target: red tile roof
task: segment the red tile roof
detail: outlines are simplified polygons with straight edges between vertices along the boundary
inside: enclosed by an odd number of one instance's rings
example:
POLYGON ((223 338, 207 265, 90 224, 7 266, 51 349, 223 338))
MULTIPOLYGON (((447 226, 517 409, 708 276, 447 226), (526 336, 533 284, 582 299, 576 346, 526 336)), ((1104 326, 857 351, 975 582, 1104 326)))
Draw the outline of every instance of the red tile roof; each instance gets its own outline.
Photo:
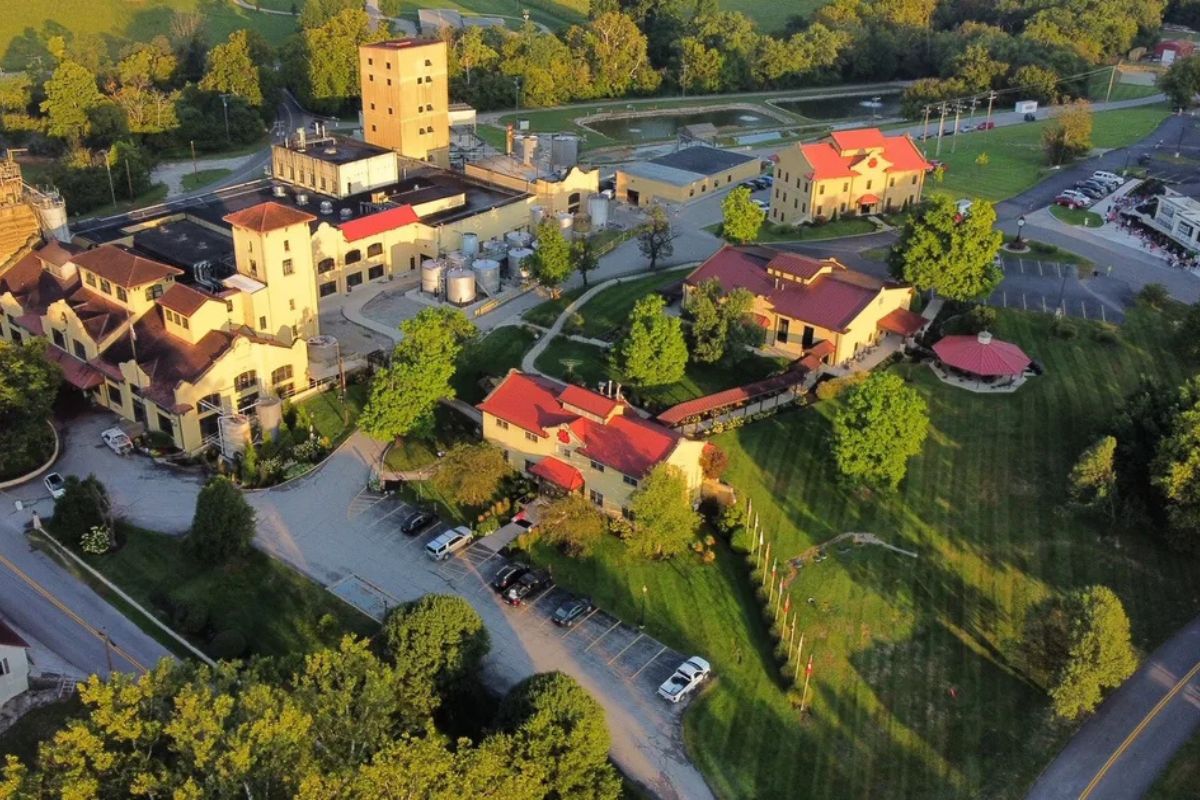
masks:
POLYGON ((57 364, 62 370, 64 379, 73 386, 82 390, 88 390, 100 385, 104 380, 103 375, 100 371, 88 363, 54 346, 48 346, 45 350, 46 357, 57 364))
POLYGON ((829 263, 796 253, 788 252, 779 252, 767 263, 767 269, 785 273, 806 280, 810 279, 819 273, 829 263))
POLYGON ((397 207, 349 221, 339 226, 347 242, 351 242, 418 222, 419 218, 410 205, 402 205, 397 207))
POLYGON ((136 254, 123 248, 113 245, 104 245, 72 257, 71 261, 120 287, 131 288, 183 274, 180 269, 136 254))
POLYGON ((863 195, 859 198, 858 203, 864 205, 872 205, 880 202, 880 198, 876 195, 872 193, 868 193, 863 195))
POLYGON ((131 316, 129 310, 99 293, 81 286, 66 301, 87 332, 97 343, 129 321, 131 316))
POLYGON ((887 137, 883 155, 892 165, 887 172, 910 172, 914 171, 925 172, 931 166, 908 135, 904 135, 887 137))
POLYGON ((30 647, 4 620, 0 620, 0 645, 4 645, 25 648, 30 647))
POLYGON ((680 403, 659 414, 657 420, 666 425, 674 426, 691 417, 695 417, 749 401, 764 395, 777 393, 791 386, 801 383, 807 374, 806 370, 793 370, 777 376, 680 403))
POLYGON ((601 418, 607 418, 620 403, 614 399, 575 385, 568 385, 558 397, 561 403, 579 408, 585 412, 601 418))
POLYGON ((157 303, 161 306, 176 312, 184 316, 190 316, 202 307, 205 302, 212 298, 202 292, 182 284, 176 283, 169 288, 164 294, 157 299, 157 303))
POLYGON ((817 359, 820 359, 832 354, 835 352, 835 347, 832 341, 826 339, 817 343, 808 350, 807 354, 817 359))
POLYGON ((851 166, 860 162, 862 158, 857 151, 868 148, 881 150, 880 156, 892 165, 884 170, 888 173, 922 171, 928 168, 928 163, 907 135, 885 136, 876 128, 833 132, 829 141, 800 145, 803 154, 812 168, 811 177, 815 181, 855 176, 851 166), (843 151, 854 151, 850 154, 843 154, 843 151))
POLYGON ((839 151, 852 150, 859 150, 884 147, 885 143, 885 136, 879 128, 863 128, 831 132, 830 137, 839 151))
POLYGON ((547 429, 576 420, 578 416, 564 410, 557 398, 563 387, 558 383, 542 377, 512 371, 478 406, 480 410, 502 419, 523 429, 541 436, 548 436, 547 429))
POLYGON ((819 143, 802 144, 801 149, 804 156, 812 168, 810 178, 817 181, 845 177, 852 177, 854 174, 847 159, 843 158, 837 149, 827 142, 817 142, 819 143))
POLYGON ((259 232, 267 232, 292 225, 314 221, 316 217, 306 212, 271 201, 267 201, 227 215, 222 219, 231 225, 259 232))
POLYGON ((71 260, 76 255, 82 252, 85 248, 51 239, 47 244, 35 251, 36 257, 49 264, 60 266, 71 260))
POLYGON ((976 375, 986 377, 1020 375, 1029 365, 1032 359, 1015 344, 991 338, 990 334, 982 333, 978 335, 958 335, 946 336, 932 346, 940 361, 949 366, 976 375))
POLYGON ((910 336, 921 330, 928 321, 921 315, 905 309, 895 309, 878 321, 878 328, 905 336, 910 336))
MULTIPOLYGON (((13 296, 27 314, 39 316, 45 312, 49 305, 66 297, 77 283, 77 279, 68 283, 61 282, 43 267, 37 251, 23 257, 0 277, 0 295, 11 292, 13 296)), ((39 320, 36 332, 40 333, 41 327, 39 320)))
POLYGON ((584 483, 582 475, 578 469, 552 456, 547 456, 538 462, 529 470, 530 474, 547 480, 568 491, 575 491, 583 487, 584 483))

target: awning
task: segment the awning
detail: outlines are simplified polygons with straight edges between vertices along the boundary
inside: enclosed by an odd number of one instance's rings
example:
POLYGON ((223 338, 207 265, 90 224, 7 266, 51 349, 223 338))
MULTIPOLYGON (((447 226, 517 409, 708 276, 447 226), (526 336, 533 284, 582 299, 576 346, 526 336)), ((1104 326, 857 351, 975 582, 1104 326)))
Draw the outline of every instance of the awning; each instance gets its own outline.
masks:
POLYGON ((905 309, 895 309, 880 319, 877 325, 880 329, 905 336, 913 335, 922 329, 929 322, 921 315, 905 309))
POLYGON ((860 205, 873 205, 880 202, 880 198, 873 194, 869 193, 860 197, 859 202, 860 205))
POLYGON ((835 349, 834 344, 829 340, 822 340, 808 349, 806 355, 815 357, 818 360, 834 353, 835 349))
POLYGON ((754 324, 761 328, 770 330, 771 325, 770 319, 764 315, 756 313, 750 313, 749 316, 754 324))
POLYGON ((73 386, 81 390, 90 390, 100 385, 103 381, 103 376, 100 371, 78 358, 54 346, 49 346, 44 349, 47 358, 59 365, 62 370, 64 379, 73 386))
POLYGON ((584 486, 584 481, 579 470, 552 456, 547 456, 530 468, 530 474, 550 482, 567 491, 576 491, 584 486))

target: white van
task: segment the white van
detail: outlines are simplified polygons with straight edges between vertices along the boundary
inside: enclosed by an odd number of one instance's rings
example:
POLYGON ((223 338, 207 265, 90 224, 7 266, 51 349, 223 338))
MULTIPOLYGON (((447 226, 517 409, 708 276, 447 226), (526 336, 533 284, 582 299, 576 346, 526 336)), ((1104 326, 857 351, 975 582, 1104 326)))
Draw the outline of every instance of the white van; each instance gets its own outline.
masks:
POLYGON ((1091 178, 1106 184, 1119 186, 1124 183, 1124 179, 1114 173, 1106 171, 1096 171, 1092 173, 1091 178))
POLYGON ((428 543, 425 548, 427 556, 436 561, 444 560, 458 550, 463 548, 470 544, 473 536, 469 528, 461 526, 445 532, 439 535, 428 543))

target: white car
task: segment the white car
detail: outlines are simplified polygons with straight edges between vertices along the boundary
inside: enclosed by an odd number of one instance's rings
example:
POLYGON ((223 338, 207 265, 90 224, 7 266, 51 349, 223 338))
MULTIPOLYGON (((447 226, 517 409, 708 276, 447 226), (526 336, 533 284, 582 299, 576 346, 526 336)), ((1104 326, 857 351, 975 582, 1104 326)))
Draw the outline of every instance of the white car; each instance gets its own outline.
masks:
POLYGON ((125 455, 133 450, 133 445, 128 435, 116 427, 104 430, 101 434, 101 438, 105 445, 119 455, 125 455))
POLYGON ((764 211, 768 210, 769 204, 764 200, 757 198, 752 199, 752 203, 760 209, 764 211))
POLYGON ((710 674, 710 666, 708 662, 697 656, 690 658, 678 667, 674 674, 659 687, 658 694, 671 703, 678 703, 710 674))
POLYGON ((444 560, 458 550, 468 546, 472 540, 472 532, 464 526, 460 526, 439 535, 428 543, 425 548, 427 554, 432 560, 439 561, 444 560))
POLYGON ((53 499, 60 499, 65 493, 65 481, 62 475, 56 472, 51 472, 45 476, 43 483, 53 499))
POLYGON ((971 199, 963 198, 956 201, 956 211, 959 216, 966 216, 973 206, 973 202, 971 199))

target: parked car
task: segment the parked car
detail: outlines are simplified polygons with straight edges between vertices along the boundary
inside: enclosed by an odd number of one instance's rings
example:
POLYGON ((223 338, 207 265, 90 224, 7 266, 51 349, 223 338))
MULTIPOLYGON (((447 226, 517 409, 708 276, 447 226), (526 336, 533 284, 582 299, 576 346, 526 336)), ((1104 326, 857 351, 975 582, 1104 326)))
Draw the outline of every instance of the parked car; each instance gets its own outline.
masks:
POLYGON ((509 588, 515 583, 524 575, 530 571, 527 566, 519 564, 508 564, 500 569, 492 580, 491 585, 495 591, 502 593, 509 588))
POLYGON ((558 606, 552 616, 552 621, 557 625, 568 628, 572 627, 579 621, 588 615, 595 607, 589 598, 574 598, 558 606))
POLYGON ((963 198, 956 201, 956 212, 961 217, 965 217, 970 211, 973 206, 973 201, 967 198, 963 198))
POLYGON ((768 174, 762 176, 758 179, 763 183, 765 187, 770 188, 773 184, 773 176, 768 174))
POLYGON ((1139 155, 1137 159, 1137 164, 1141 166, 1148 166, 1151 162, 1153 160, 1151 155, 1148 153, 1144 153, 1139 155))
POLYGON ((995 127, 995 122, 990 121, 979 122, 976 126, 976 130, 981 131, 990 130, 995 127))
POLYGON ((1090 205, 1090 198, 1083 193, 1075 189, 1066 189, 1060 192, 1060 196, 1071 197, 1079 201, 1090 205))
POLYGON ((128 435, 124 433, 119 427, 114 427, 101 432, 102 441, 112 450, 119 455, 125 455, 133 450, 133 445, 128 435))
POLYGON ((1104 197, 1106 193, 1103 189, 1091 184, 1080 183, 1075 185, 1074 190, 1094 200, 1104 197))
POLYGON ((513 606, 519 606, 535 595, 553 586, 549 573, 543 570, 530 570, 519 577, 503 594, 504 601, 513 606))
POLYGON ((470 544, 472 539, 471 531, 466 526, 460 526, 441 534, 429 542, 425 548, 427 555, 432 559, 436 561, 444 560, 457 551, 464 548, 470 544))
POLYGON ((1059 194, 1055 199, 1055 204, 1073 209, 1078 208, 1086 208, 1090 206, 1091 202, 1089 199, 1076 193, 1068 194, 1064 192, 1059 194))
POLYGON ((1032 112, 1028 112, 1024 114, 1023 120, 1027 122, 1033 122, 1037 120, 1036 114, 1032 112))
POLYGON ((1116 174, 1108 171, 1099 170, 1092 173, 1091 178, 1105 183, 1119 186, 1124 183, 1124 179, 1116 174))
POLYGON ((51 472, 45 476, 43 483, 53 499, 61 498, 65 493, 65 481, 62 475, 56 472, 51 472))
POLYGON ((744 188, 752 192, 756 189, 756 188, 752 181, 747 180, 739 183, 736 188, 744 188))
POLYGON ((758 198, 755 198, 751 200, 753 204, 764 211, 768 211, 769 205, 766 201, 758 198))
POLYGON ((428 511, 417 509, 412 511, 404 517, 400 524, 400 529, 402 533, 412 536, 417 534, 436 521, 436 517, 428 511))
POLYGON ((677 703, 708 677, 711 668, 708 662, 697 656, 690 658, 678 667, 676 671, 659 687, 658 694, 671 703, 677 703))

